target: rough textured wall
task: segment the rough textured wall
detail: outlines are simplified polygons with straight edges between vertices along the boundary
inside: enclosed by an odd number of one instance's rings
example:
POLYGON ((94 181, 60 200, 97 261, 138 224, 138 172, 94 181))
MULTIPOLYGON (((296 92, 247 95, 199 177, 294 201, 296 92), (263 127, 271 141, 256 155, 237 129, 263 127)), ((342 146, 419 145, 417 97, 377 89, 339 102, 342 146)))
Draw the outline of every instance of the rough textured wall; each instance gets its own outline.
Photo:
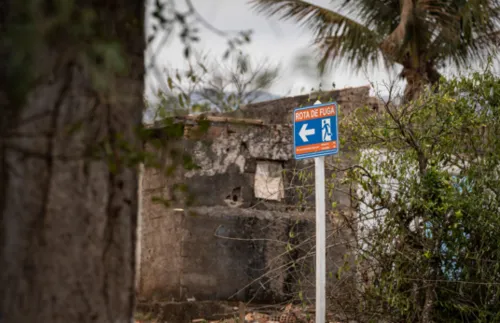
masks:
POLYGON ((282 167, 284 163, 288 161, 292 148, 291 135, 291 128, 287 125, 263 126, 239 125, 215 125, 211 127, 224 127, 223 133, 212 140, 198 140, 186 142, 187 150, 191 151, 194 162, 202 169, 187 171, 184 175, 188 182, 196 185, 189 185, 189 191, 196 197, 193 201, 195 205, 206 206, 222 205, 233 207, 250 207, 257 203, 254 194, 254 176, 258 162, 273 161, 282 167))
POLYGON ((119 0, 87 1, 79 0, 62 2, 2 0, 0 6, 1 39, 0 44, 0 308, 0 321, 4 323, 52 322, 109 323, 132 321, 134 302, 134 279, 137 206, 137 169, 130 164, 126 148, 135 151, 140 144, 134 130, 140 126, 144 101, 144 2, 119 0), (110 64, 107 44, 112 44, 120 64, 110 64))
MULTIPOLYGON (((211 121, 207 132, 198 132, 202 127, 187 121, 183 123, 184 139, 175 141, 164 139, 170 146, 157 151, 151 147, 147 148, 162 157, 163 171, 176 159, 182 160, 185 153, 190 156, 197 167, 193 169, 177 168, 166 177, 162 171, 147 169, 143 176, 142 249, 141 258, 140 297, 183 300, 193 297, 204 300, 216 299, 223 300, 230 298, 258 302, 273 302, 297 296, 300 290, 305 297, 314 297, 314 191, 313 160, 294 161, 292 151, 292 128, 289 122, 293 108, 307 103, 307 95, 248 106, 229 115, 233 117, 257 118, 265 121, 263 125, 211 121), (177 149, 172 158, 172 147, 177 149)), ((327 203, 328 219, 328 254, 329 290, 339 295, 348 290, 344 282, 333 278, 344 261, 345 243, 354 236, 343 220, 350 212, 349 188, 339 184, 343 174, 339 169, 344 169, 350 163, 351 154, 343 149, 338 157, 326 157, 327 175, 336 185, 327 203), (337 207, 332 211, 331 201, 337 202, 337 207)), ((334 91, 332 96, 345 111, 372 102, 368 96, 369 88, 356 88, 343 91, 334 91)))
MULTIPOLYGON (((211 206, 220 205, 244 208, 288 210, 297 208, 301 199, 307 201, 311 210, 314 205, 314 192, 308 193, 305 187, 314 183, 312 175, 314 160, 310 159, 297 161, 292 158, 292 125, 242 125, 213 123, 209 129, 218 135, 205 135, 191 138, 184 143, 185 151, 189 152, 200 169, 191 170, 183 173, 183 181, 189 184, 188 190, 194 198, 193 205, 198 206, 211 206), (274 189, 271 177, 256 182, 256 175, 259 175, 259 167, 266 164, 277 168, 284 193, 282 198, 277 200, 263 196, 256 196, 256 185, 260 185, 260 191, 270 191, 268 195, 273 195, 274 189), (300 171, 306 172, 310 177, 300 176, 300 171)), ((335 164, 338 168, 345 168, 350 156, 349 152, 343 150, 340 155, 326 157, 327 165, 335 164)), ((344 205, 350 204, 337 190, 332 197, 336 200, 342 199, 344 205)), ((333 170, 326 170, 327 177, 331 177, 333 170)))
MULTIPOLYGON (((184 151, 189 152, 199 169, 184 170, 179 167, 168 177, 162 176, 161 170, 146 169, 143 178, 143 191, 141 275, 139 285, 140 297, 181 300, 191 298, 206 300, 231 298, 248 301, 269 302, 281 301, 302 291, 303 296, 314 297, 313 285, 309 283, 314 281, 314 192, 303 189, 314 185, 311 160, 300 161, 290 160, 291 150, 291 127, 287 125, 239 125, 214 123, 210 128, 212 133, 197 137, 188 133, 189 138, 173 146, 184 146, 184 151), (298 169, 309 173, 301 180, 297 174, 298 169), (179 194, 173 189, 180 184, 187 184, 179 194), (277 173, 267 173, 269 165, 278 168, 277 173), (298 206, 300 199, 298 195, 303 195, 303 207, 298 206), (295 250, 286 249, 296 244, 301 245, 295 250), (259 186, 261 197, 255 196, 259 186), (281 190, 281 194, 274 194, 274 189, 281 190), (261 193, 269 191, 269 197, 261 193), (169 201, 166 205, 160 198, 169 201), (265 169, 259 174, 259 167, 265 169)), ((329 249, 329 270, 334 274, 343 262, 344 246, 340 245, 329 249)), ((337 191, 332 195, 344 208, 348 208, 350 200, 337 191)), ((328 243, 333 246, 349 237, 332 234, 328 243)))
POLYGON ((227 113, 225 115, 242 118, 262 119, 267 124, 291 124, 292 120, 292 112, 294 108, 311 105, 318 99, 323 102, 336 101, 340 107, 340 115, 346 115, 350 113, 356 108, 367 105, 377 108, 378 106, 377 100, 369 95, 370 90, 369 86, 363 86, 310 94, 291 97, 256 103, 247 105, 236 111, 227 113))
POLYGON ((180 279, 182 270, 181 261, 181 246, 179 242, 184 234, 181 225, 181 219, 178 215, 178 213, 162 204, 154 202, 154 198, 165 196, 166 190, 166 184, 162 177, 157 172, 150 169, 146 169, 143 175, 142 182, 143 187, 141 221, 140 234, 141 232, 140 276, 138 280, 138 290, 140 297, 152 298, 156 297, 157 290, 162 292, 157 295, 169 300, 174 297, 179 297, 180 279))

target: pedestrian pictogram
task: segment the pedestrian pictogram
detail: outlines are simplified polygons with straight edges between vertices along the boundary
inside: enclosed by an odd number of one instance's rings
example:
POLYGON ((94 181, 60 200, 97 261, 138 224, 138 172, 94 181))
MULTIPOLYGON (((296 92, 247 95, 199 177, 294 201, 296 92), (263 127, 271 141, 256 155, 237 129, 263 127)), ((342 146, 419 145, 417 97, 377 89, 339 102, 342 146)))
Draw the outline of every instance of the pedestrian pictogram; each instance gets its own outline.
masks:
POLYGON ((323 141, 331 141, 331 128, 330 119, 322 119, 322 135, 323 141))

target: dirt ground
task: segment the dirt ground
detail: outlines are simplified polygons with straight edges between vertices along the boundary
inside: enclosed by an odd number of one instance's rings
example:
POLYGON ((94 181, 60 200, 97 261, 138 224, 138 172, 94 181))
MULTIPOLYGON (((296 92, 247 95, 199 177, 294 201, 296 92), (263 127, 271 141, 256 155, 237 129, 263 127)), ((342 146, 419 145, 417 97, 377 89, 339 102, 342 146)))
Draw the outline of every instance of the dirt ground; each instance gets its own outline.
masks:
MULTIPOLYGON (((247 305, 243 303, 233 303, 225 302, 206 301, 202 302, 161 302, 139 303, 136 310, 135 323, 314 323, 314 306, 296 305, 288 304, 283 306, 269 305, 247 305)), ((335 318, 330 312, 327 316, 327 323, 344 323, 335 318)))

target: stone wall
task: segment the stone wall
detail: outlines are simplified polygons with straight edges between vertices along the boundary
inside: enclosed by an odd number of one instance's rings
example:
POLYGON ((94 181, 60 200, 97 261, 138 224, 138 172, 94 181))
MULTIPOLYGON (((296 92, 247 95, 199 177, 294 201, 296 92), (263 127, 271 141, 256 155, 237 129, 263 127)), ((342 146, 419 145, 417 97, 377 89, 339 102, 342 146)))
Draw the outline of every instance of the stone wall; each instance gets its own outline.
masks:
MULTIPOLYGON (((287 278, 284 271, 280 270, 271 273, 267 273, 286 264, 286 258, 280 258, 279 254, 285 252, 285 246, 281 241, 288 241, 288 234, 291 226, 297 223, 301 226, 299 236, 310 234, 312 229, 308 220, 297 214, 279 213, 216 206, 210 207, 190 208, 189 211, 173 213, 166 215, 177 218, 175 230, 168 230, 172 234, 161 241, 155 241, 151 235, 145 238, 144 243, 155 256, 145 260, 151 266, 142 270, 141 295, 146 298, 153 298, 183 300, 194 298, 198 300, 248 300, 252 299, 262 302, 272 302, 282 301, 284 297, 282 290, 287 278), (164 270, 171 267, 175 272, 164 270), (275 259, 275 263, 271 264, 270 259, 275 259)), ((164 223, 159 225, 158 230, 164 231, 164 223)), ((167 221, 157 219, 156 224, 167 221)))
POLYGON ((336 101, 340 107, 339 116, 348 115, 356 108, 368 105, 378 110, 379 102, 376 98, 370 96, 370 86, 365 86, 361 87, 355 87, 297 96, 251 104, 247 105, 236 111, 224 114, 233 117, 244 118, 261 119, 267 124, 292 124, 292 115, 291 111, 295 108, 314 104, 317 99, 324 102, 336 101))
MULTIPOLYGON (((261 119, 263 123, 237 121, 230 119, 221 122, 208 118, 209 126, 205 131, 198 131, 202 126, 198 123, 184 120, 179 123, 185 136, 175 139, 163 137, 164 147, 146 146, 157 157, 162 166, 158 169, 145 168, 142 179, 141 246, 138 286, 139 296, 146 299, 183 300, 193 297, 198 300, 225 300, 229 299, 259 302, 276 302, 299 296, 314 297, 314 195, 313 160, 295 161, 292 152, 292 129, 288 119, 294 108, 307 98, 302 96, 248 106, 225 117, 261 119), (183 161, 189 155, 196 167, 172 167, 176 161, 183 161)), ((349 188, 339 185, 343 175, 334 169, 327 169, 327 178, 337 175, 333 181, 337 184, 329 200, 339 203, 333 211, 328 202, 328 253, 327 270, 333 277, 345 260, 346 243, 355 234, 343 225, 342 216, 348 216, 350 211, 349 188)), ((349 109, 368 101, 368 87, 333 92, 342 109, 349 109)), ((341 157, 327 157, 327 165, 334 164, 340 169, 350 162, 349 152, 342 151, 341 157)), ((352 281, 338 281, 332 278, 329 283, 337 288, 352 281)), ((173 133, 164 128, 157 128, 158 133, 173 133)))

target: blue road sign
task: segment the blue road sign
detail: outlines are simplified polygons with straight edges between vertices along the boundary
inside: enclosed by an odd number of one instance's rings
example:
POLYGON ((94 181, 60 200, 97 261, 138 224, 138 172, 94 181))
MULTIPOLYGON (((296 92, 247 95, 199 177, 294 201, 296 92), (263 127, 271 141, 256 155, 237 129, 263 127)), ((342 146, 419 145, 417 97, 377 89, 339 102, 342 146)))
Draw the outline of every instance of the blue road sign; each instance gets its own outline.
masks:
POLYGON ((302 159, 337 154, 339 150, 338 135, 338 104, 334 102, 294 109, 294 153, 295 159, 302 159))

